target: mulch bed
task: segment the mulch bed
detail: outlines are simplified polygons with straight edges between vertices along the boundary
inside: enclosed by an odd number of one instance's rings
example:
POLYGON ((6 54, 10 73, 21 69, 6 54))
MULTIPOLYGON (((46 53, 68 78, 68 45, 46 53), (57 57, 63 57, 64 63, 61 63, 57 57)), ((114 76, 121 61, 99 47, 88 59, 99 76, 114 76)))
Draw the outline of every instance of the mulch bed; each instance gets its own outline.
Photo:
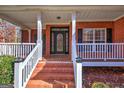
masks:
POLYGON ((107 84, 112 88, 117 88, 115 87, 124 88, 124 66, 123 68, 121 67, 83 67, 83 87, 87 88, 91 88, 92 84, 95 82, 103 82, 107 84))

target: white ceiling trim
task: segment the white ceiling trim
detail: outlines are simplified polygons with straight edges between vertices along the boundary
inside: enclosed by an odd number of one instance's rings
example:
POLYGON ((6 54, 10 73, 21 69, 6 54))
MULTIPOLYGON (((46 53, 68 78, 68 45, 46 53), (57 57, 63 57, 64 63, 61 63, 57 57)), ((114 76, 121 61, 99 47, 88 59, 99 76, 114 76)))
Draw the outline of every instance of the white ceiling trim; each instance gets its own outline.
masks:
POLYGON ((114 5, 68 5, 70 6, 66 5, 51 5, 53 6, 47 5, 26 5, 28 6, 24 5, 18 6, 19 5, 13 6, 9 6, 5 5, 7 6, 0 6, 0 10, 14 11, 18 11, 16 10, 21 11, 33 11, 31 10, 35 11, 39 10, 37 11, 44 11, 42 10, 46 11, 51 10, 49 11, 54 10, 54 11, 57 10, 65 10, 63 11, 68 10, 68 11, 79 10, 88 10, 86 9, 90 10, 88 9, 97 10, 102 10, 100 9, 105 10, 109 10, 110 11, 115 10, 113 11, 118 10, 123 10, 123 8, 124 6, 114 5))
POLYGON ((72 23, 71 22, 71 17, 72 13, 76 12, 77 14, 77 22, 99 22, 103 21, 104 22, 115 21, 121 18, 122 17, 124 17, 124 6, 0 6, 0 13, 2 13, 6 15, 11 18, 15 19, 16 20, 15 22, 19 23, 23 26, 32 28, 36 28, 37 22, 36 14, 41 13, 43 17, 43 26, 47 24, 53 25, 57 25, 61 24, 63 25, 72 23), (60 21, 56 19, 57 16, 61 16, 62 18, 61 17, 60 21))
POLYGON ((112 22, 113 20, 100 19, 96 19, 92 20, 76 20, 76 22, 112 22))
POLYGON ((116 21, 124 17, 124 15, 122 15, 118 17, 113 20, 114 21, 116 21))

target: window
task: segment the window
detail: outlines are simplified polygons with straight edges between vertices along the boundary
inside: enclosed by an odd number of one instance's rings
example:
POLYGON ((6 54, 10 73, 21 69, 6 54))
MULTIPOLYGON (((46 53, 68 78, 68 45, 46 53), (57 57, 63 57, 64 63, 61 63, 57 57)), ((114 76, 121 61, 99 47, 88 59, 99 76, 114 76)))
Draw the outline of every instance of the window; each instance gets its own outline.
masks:
MULTIPOLYGON (((106 43, 107 39, 106 35, 107 36, 106 28, 84 28, 86 29, 81 30, 83 29, 79 29, 78 32, 78 42, 81 43, 106 43)), ((100 51, 104 52, 104 49, 102 48, 102 51, 100 47, 102 47, 101 45, 97 46, 95 45, 91 45, 93 46, 86 45, 86 47, 82 46, 82 51, 88 51, 86 52, 91 51, 99 51, 100 53, 100 51)))
POLYGON ((83 43, 105 43, 106 41, 106 29, 104 28, 85 28, 83 31, 82 36, 84 37, 82 38, 83 40, 82 39, 83 43))
POLYGON ((83 32, 83 40, 81 40, 85 43, 93 43, 93 29, 84 29, 83 32))
MULTIPOLYGON (((112 28, 87 28, 81 29, 82 28, 78 29, 78 43, 106 43, 112 43, 112 28)), ((83 51, 81 52, 85 51, 89 52, 94 51, 94 52, 98 51, 101 52, 105 52, 105 51, 105 47, 104 47, 100 44, 96 46, 95 44, 91 45, 93 44, 90 44, 90 46, 87 44, 85 48, 85 46, 82 46, 80 51, 83 51)), ((107 51, 111 52, 112 48, 110 45, 108 49, 107 47, 108 50, 106 50, 107 51)))
POLYGON ((105 43, 106 42, 105 33, 105 29, 95 29, 94 33, 95 31, 95 35, 94 38, 95 36, 95 41, 93 42, 98 43, 105 43))

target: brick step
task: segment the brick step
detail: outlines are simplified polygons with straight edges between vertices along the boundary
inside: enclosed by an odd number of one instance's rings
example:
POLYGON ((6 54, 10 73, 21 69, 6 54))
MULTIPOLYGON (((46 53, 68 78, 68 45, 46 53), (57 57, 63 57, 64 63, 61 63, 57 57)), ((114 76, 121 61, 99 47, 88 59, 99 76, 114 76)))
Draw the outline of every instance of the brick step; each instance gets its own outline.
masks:
POLYGON ((32 75, 31 74, 31 78, 37 77, 41 77, 39 76, 44 77, 59 77, 63 76, 61 77, 73 76, 73 72, 42 72, 34 71, 32 75))
POLYGON ((33 75, 32 74, 31 79, 38 80, 70 80, 70 81, 74 80, 74 76, 72 74, 68 74, 64 73, 66 74, 56 73, 43 73, 41 74, 33 75))
POLYGON ((27 86, 26 84, 26 88, 52 88, 53 85, 47 82, 40 80, 29 80, 27 86))
POLYGON ((38 63, 36 67, 38 68, 39 67, 44 67, 42 66, 47 67, 53 67, 51 68, 56 67, 69 67, 73 68, 73 64, 71 63, 45 63, 47 64, 43 63, 38 63), (44 66, 44 64, 45 64, 45 65, 44 66))
POLYGON ((36 68, 41 68, 45 66, 47 64, 45 63, 41 63, 39 62, 36 66, 36 68))
POLYGON ((51 57, 46 60, 49 61, 71 61, 69 60, 71 59, 66 56, 62 57, 64 56, 57 56, 59 57, 55 56, 57 57, 51 57))
POLYGON ((75 86, 75 85, 74 81, 66 80, 61 80, 60 82, 64 83, 68 85, 68 88, 74 88, 75 86))
POLYGON ((73 68, 65 68, 65 67, 64 68, 57 68, 57 67, 53 67, 52 69, 51 67, 48 68, 48 67, 45 67, 41 70, 41 68, 37 68, 35 69, 34 73, 50 73, 51 72, 51 73, 54 73, 54 72, 57 73, 58 72, 58 73, 72 73, 73 74, 73 68), (41 71, 40 70, 41 70, 41 71), (40 71, 40 72, 39 71, 40 71))
MULTIPOLYGON (((26 87, 29 88, 64 88, 66 87, 61 84, 57 83, 53 81, 50 81, 46 82, 48 81, 36 80, 29 80, 29 81, 26 87)), ((67 88, 74 88, 75 87, 74 82, 67 81, 63 80, 65 81, 59 81, 66 84, 67 84, 67 88)))
POLYGON ((69 61, 71 60, 66 58, 67 59, 63 58, 60 58, 62 59, 56 58, 57 59, 51 58, 53 59, 49 59, 46 61, 66 61, 64 62, 69 61))
POLYGON ((58 81, 65 84, 66 84, 66 86, 56 82, 50 82, 53 84, 53 88, 75 88, 75 83, 74 82, 66 81, 58 81))
POLYGON ((27 85, 27 87, 40 88, 64 88, 65 86, 69 88, 74 88, 75 86, 74 80, 73 65, 72 63, 49 63, 41 62, 43 63, 38 63, 38 64, 33 72, 29 81, 27 85), (54 81, 59 81, 57 82, 54 81))

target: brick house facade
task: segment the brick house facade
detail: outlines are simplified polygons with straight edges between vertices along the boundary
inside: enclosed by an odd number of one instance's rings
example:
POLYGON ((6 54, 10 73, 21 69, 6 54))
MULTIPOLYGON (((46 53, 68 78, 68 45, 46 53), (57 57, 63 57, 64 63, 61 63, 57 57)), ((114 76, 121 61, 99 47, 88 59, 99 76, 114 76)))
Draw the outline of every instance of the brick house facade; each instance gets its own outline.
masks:
MULTIPOLYGON (((14 71, 14 87, 67 87, 71 87, 82 88, 84 83, 85 83, 87 87, 91 86, 91 82, 94 82, 94 77, 100 77, 96 74, 91 72, 95 72, 91 68, 90 73, 83 67, 91 67, 95 68, 100 67, 105 67, 104 73, 108 72, 107 73, 107 81, 105 79, 105 83, 108 82, 113 76, 106 69, 106 67, 119 67, 123 68, 124 64, 124 19, 123 14, 124 6, 8 6, 10 7, 4 6, 0 6, 0 10, 2 15, 0 15, 4 19, 16 24, 22 28, 17 30, 22 32, 20 34, 13 30, 6 32, 7 35, 3 37, 4 32, 0 31, 0 39, 5 39, 4 43, 0 43, 0 55, 11 55, 17 58, 21 59, 21 62, 15 62, 14 71), (20 42, 13 43, 13 40, 17 40, 18 36, 22 36, 20 42)), ((100 75, 101 79, 105 78, 102 73, 96 69, 96 72, 100 73, 103 75, 100 75)), ((113 75, 116 76, 112 79, 118 78, 115 82, 120 82, 118 76, 113 75)), ((118 72, 119 71, 124 71, 119 68, 118 72)), ((113 71, 117 71, 115 68, 113 71)), ((97 78, 95 80, 99 81, 97 78)), ((121 77, 122 75, 118 75, 121 77)))

